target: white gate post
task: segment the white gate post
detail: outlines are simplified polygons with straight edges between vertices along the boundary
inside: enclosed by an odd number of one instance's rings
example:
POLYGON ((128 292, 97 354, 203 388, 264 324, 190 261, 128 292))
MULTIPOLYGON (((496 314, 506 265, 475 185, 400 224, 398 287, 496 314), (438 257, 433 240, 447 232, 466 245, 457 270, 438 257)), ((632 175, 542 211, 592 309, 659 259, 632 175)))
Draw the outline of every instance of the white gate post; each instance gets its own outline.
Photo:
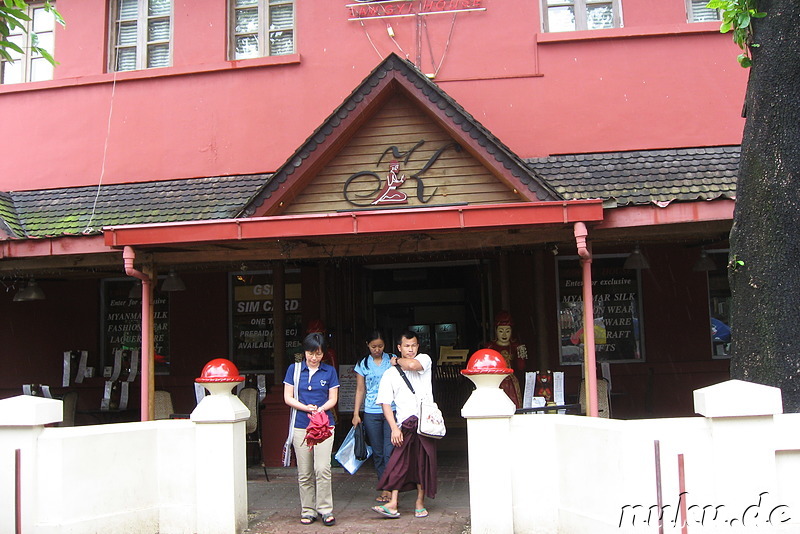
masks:
POLYGON ((473 354, 462 373, 475 383, 476 388, 462 409, 461 414, 467 421, 469 466, 471 530, 473 534, 514 534, 513 517, 512 470, 511 461, 501 453, 507 449, 510 437, 510 421, 517 407, 499 386, 502 380, 513 371, 507 368, 503 358, 496 350, 482 349, 473 354))
POLYGON ((231 391, 236 384, 244 380, 233 363, 224 359, 214 359, 205 366, 201 376, 196 381, 204 386, 211 394, 203 398, 189 418, 196 423, 197 534, 238 534, 247 528, 247 489, 245 421, 249 418, 249 410, 231 391))

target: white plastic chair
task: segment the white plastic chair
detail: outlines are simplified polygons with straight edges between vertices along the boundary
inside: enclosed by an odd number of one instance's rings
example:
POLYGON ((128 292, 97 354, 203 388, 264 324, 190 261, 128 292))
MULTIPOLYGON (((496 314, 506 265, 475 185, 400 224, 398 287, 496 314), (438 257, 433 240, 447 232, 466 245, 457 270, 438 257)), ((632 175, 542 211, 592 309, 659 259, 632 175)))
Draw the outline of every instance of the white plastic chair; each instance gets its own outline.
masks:
POLYGON ((246 444, 255 443, 258 448, 258 457, 264 470, 266 480, 269 481, 267 470, 263 462, 260 422, 258 400, 258 389, 251 387, 245 387, 240 390, 238 394, 239 398, 248 409, 250 411, 250 415, 246 422, 246 444))

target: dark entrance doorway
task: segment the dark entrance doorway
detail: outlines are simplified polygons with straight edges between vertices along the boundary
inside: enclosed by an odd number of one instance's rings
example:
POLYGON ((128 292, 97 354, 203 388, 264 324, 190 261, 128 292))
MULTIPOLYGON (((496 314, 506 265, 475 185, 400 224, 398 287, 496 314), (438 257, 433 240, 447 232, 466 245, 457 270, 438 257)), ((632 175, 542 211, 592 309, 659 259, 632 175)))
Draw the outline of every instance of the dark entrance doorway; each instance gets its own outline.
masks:
POLYGON ((417 333, 420 341, 420 351, 429 354, 434 362, 433 381, 434 395, 445 416, 449 433, 440 443, 440 450, 462 450, 466 443, 466 427, 459 413, 472 390, 472 383, 460 374, 465 365, 465 359, 483 344, 488 301, 485 265, 478 260, 457 262, 439 262, 373 266, 369 268, 375 324, 392 341, 386 352, 396 352, 397 337, 408 328, 417 333), (459 361, 458 353, 463 354, 463 361, 459 361))
POLYGON ((410 327, 419 334, 422 351, 428 353, 436 363, 442 346, 473 350, 479 347, 484 336, 483 330, 485 302, 484 278, 482 266, 478 261, 463 262, 440 262, 423 264, 387 265, 371 267, 372 293, 376 326, 392 339, 392 347, 396 344, 397 336, 410 327))

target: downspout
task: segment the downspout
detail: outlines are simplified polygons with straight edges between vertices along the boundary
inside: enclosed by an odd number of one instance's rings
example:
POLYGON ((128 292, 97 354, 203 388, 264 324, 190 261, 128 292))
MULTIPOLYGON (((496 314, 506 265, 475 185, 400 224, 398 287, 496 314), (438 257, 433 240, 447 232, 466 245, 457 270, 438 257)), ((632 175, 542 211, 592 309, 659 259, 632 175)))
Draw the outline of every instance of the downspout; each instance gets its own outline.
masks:
POLYGON ((140 403, 141 421, 151 420, 150 411, 150 396, 151 386, 150 382, 152 357, 151 350, 151 315, 150 311, 151 305, 151 278, 146 274, 134 268, 135 251, 129 246, 124 246, 123 256, 125 271, 127 275, 141 280, 142 284, 141 340, 141 399, 140 403))
POLYGON ((584 347, 584 379, 585 397, 587 401, 587 415, 591 417, 598 417, 598 408, 596 378, 596 365, 592 279, 591 270, 592 256, 590 247, 587 243, 588 230, 583 222, 578 222, 573 225, 579 258, 582 268, 582 281, 584 314, 583 319, 584 347))

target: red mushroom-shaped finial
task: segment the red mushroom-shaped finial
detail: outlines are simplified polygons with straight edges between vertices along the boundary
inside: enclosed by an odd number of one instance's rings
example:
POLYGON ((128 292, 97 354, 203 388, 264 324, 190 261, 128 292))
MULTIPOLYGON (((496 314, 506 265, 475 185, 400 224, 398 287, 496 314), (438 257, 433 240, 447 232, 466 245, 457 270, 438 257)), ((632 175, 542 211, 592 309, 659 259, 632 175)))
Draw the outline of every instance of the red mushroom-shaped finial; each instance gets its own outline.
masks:
POLYGON ((245 381, 245 377, 239 375, 238 369, 232 361, 222 358, 218 358, 208 362, 203 369, 200 378, 195 379, 195 382, 200 383, 229 382, 233 383, 245 381))
POLYGON ((513 373, 512 369, 508 368, 505 360, 501 354, 497 351, 492 349, 480 349, 473 354, 468 361, 466 369, 460 371, 464 375, 499 374, 507 375, 513 373))

